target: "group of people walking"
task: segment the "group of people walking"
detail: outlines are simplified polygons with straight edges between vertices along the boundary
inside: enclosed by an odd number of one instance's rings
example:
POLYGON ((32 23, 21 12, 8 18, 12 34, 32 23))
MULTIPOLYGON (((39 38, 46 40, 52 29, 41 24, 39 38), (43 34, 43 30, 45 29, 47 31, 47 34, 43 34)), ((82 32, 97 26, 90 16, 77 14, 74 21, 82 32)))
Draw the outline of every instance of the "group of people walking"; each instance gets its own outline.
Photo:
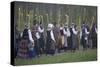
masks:
POLYGON ((80 31, 79 32, 79 28, 78 30, 77 27, 75 23, 72 23, 69 27, 67 23, 63 24, 57 24, 55 21, 52 25, 52 23, 48 23, 48 24, 45 29, 43 25, 41 22, 39 24, 35 19, 32 26, 32 27, 31 29, 29 24, 25 25, 25 29, 24 30, 21 34, 21 36, 19 32, 19 35, 16 28, 15 32, 15 36, 16 34, 15 41, 15 57, 28 58, 38 57, 42 55, 43 54, 50 55, 54 55, 55 53, 59 53, 63 51, 72 50, 70 51, 75 52, 76 49, 79 49, 79 46, 82 45, 84 51, 85 50, 88 48, 97 48, 97 27, 95 23, 93 25, 91 29, 89 27, 86 23, 82 24, 80 31))

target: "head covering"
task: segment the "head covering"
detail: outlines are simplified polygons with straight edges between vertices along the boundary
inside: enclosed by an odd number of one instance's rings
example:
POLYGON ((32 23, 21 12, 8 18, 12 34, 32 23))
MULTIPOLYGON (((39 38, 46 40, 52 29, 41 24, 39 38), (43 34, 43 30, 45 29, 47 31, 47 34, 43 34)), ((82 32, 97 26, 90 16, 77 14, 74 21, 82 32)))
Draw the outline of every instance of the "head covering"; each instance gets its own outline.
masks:
POLYGON ((49 31, 50 30, 54 27, 53 24, 49 23, 48 26, 49 31))
POLYGON ((25 26, 25 28, 29 29, 30 27, 30 23, 26 23, 25 26))

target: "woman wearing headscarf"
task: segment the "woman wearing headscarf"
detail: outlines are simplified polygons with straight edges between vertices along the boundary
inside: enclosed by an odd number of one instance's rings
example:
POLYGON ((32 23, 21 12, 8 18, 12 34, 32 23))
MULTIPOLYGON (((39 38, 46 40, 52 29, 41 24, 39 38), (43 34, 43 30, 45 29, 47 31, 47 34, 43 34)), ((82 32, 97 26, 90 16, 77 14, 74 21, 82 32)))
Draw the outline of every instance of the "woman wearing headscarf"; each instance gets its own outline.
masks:
POLYGON ((74 52, 76 50, 78 43, 77 44, 78 40, 77 42, 77 36, 78 32, 76 28, 76 24, 75 26, 73 22, 72 25, 72 39, 71 37, 72 41, 72 51, 74 52))
POLYGON ((25 25, 25 28, 22 34, 21 40, 18 51, 18 56, 22 58, 30 58, 30 56, 33 57, 33 53, 34 49, 33 51, 34 45, 34 40, 33 40, 31 32, 28 25, 25 25), (30 49, 31 51, 31 56, 30 53, 30 49), (30 45, 30 43, 31 43, 31 44, 30 45), (30 48, 30 46, 31 46, 31 47, 30 48))
POLYGON ((70 32, 68 26, 68 24, 66 23, 63 30, 64 32, 64 49, 65 51, 68 50, 69 45, 68 44, 68 39, 70 36, 70 32))
POLYGON ((62 52, 61 51, 64 47, 64 28, 62 23, 60 26, 60 32, 59 41, 58 48, 58 52, 62 52))
POLYGON ((55 53, 55 40, 53 30, 53 24, 49 23, 48 26, 47 30, 46 43, 46 54, 49 54, 54 55, 55 53))

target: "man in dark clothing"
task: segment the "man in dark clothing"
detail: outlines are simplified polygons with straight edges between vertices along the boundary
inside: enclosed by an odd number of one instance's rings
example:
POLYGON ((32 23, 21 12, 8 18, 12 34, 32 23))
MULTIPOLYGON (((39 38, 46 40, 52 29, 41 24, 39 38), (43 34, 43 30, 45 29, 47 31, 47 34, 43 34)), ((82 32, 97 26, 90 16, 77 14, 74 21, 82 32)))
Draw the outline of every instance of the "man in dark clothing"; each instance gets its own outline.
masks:
POLYGON ((91 34, 92 44, 92 48, 97 48, 97 25, 94 23, 91 30, 91 34))

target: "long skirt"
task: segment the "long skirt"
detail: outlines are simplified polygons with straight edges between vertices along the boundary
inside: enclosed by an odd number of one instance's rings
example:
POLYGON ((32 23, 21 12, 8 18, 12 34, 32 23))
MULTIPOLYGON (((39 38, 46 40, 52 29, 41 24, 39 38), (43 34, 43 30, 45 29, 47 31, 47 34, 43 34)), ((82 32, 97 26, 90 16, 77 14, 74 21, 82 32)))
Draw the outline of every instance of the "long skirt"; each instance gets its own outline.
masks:
POLYGON ((77 41, 78 43, 77 39, 77 35, 72 35, 72 50, 76 50, 78 44, 77 41))
POLYGON ((26 39, 22 39, 20 43, 17 56, 21 58, 28 58, 28 40, 26 39))
POLYGON ((71 36, 67 38, 68 45, 68 49, 71 50, 72 48, 72 37, 71 36))
POLYGON ((83 49, 86 49, 87 47, 87 39, 86 41, 84 37, 81 38, 81 43, 83 47, 83 49))
POLYGON ((97 35, 94 31, 94 33, 92 33, 92 48, 97 48, 97 35))
POLYGON ((58 48, 63 48, 64 46, 64 36, 60 36, 59 41, 58 48))
POLYGON ((59 38, 58 47, 58 52, 62 51, 60 50, 65 50, 67 47, 67 42, 66 44, 67 40, 64 36, 60 36, 59 38))
POLYGON ((97 48, 97 37, 94 37, 92 40, 92 48, 97 48))
POLYGON ((64 36, 64 47, 68 47, 67 38, 67 36, 64 36))
POLYGON ((46 46, 46 54, 49 54, 54 55, 55 53, 55 42, 51 39, 47 39, 46 46))

